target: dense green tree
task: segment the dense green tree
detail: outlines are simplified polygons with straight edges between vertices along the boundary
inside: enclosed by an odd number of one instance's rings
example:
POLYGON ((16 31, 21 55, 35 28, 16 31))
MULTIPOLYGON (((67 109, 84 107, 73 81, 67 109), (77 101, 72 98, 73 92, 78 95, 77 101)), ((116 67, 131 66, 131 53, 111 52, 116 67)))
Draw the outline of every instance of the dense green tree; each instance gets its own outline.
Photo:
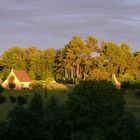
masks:
POLYGON ((139 83, 140 76, 140 53, 138 52, 133 53, 127 44, 123 43, 120 46, 112 42, 107 42, 103 41, 99 47, 98 40, 94 37, 88 35, 84 41, 80 36, 74 36, 63 48, 59 50, 55 50, 54 48, 50 48, 42 50, 35 47, 31 47, 26 49, 17 47, 11 48, 5 51, 0 59, 0 78, 5 79, 8 75, 11 69, 11 68, 20 69, 25 69, 29 74, 33 80, 44 80, 49 77, 55 77, 56 80, 59 79, 71 82, 76 83, 81 80, 85 80, 89 79, 91 80, 95 79, 99 80, 105 79, 110 80, 111 74, 115 74, 118 79, 122 81, 126 75, 131 75, 135 81, 135 83, 139 83), (99 76, 96 75, 99 74, 99 76))
POLYGON ((13 140, 17 139, 26 140, 61 140, 77 140, 81 139, 90 140, 112 140, 112 138, 115 140, 139 140, 139 127, 133 115, 125 112, 124 107, 124 103, 122 91, 117 89, 111 82, 103 81, 84 81, 75 87, 74 91, 70 94, 68 100, 65 105, 59 103, 55 97, 49 98, 45 107, 41 95, 36 93, 31 100, 28 106, 17 106, 12 110, 9 113, 7 121, 0 123, 0 138, 3 140, 13 140))
POLYGON ((57 64, 58 68, 57 71, 61 70, 62 74, 62 77, 64 77, 64 79, 72 80, 76 79, 80 80, 82 79, 86 79, 89 72, 92 66, 93 62, 92 55, 93 57, 93 51, 94 53, 96 49, 97 51, 98 46, 98 42, 95 38, 91 37, 92 36, 87 37, 85 41, 83 41, 81 37, 77 36, 75 36, 66 44, 64 48, 60 51, 59 56, 57 59, 57 64))
POLYGON ((90 70, 90 73, 89 71, 87 79, 90 80, 97 80, 95 81, 104 80, 109 80, 110 78, 110 77, 109 73, 105 71, 101 71, 100 69, 92 69, 94 70, 90 70))
POLYGON ((29 107, 28 108, 30 113, 34 116, 41 118, 43 118, 44 112, 44 107, 43 100, 41 94, 37 93, 34 93, 34 95, 29 104, 29 107))
MULTIPOLYGON (((133 75, 134 77, 137 70, 138 66, 136 62, 136 60, 133 54, 130 50, 127 44, 122 44, 119 46, 111 42, 107 43, 106 42, 102 42, 102 44, 100 50, 100 55, 99 60, 102 60, 99 62, 102 62, 102 68, 106 70, 105 71, 109 72, 111 74, 116 74, 117 77, 119 77, 125 74, 125 73, 129 73, 133 75)), ((100 63, 99 65, 101 65, 100 63)), ((98 63, 98 60, 97 61, 98 63)))
MULTIPOLYGON (((119 121, 118 121, 116 134, 115 135, 117 136, 115 136, 117 140, 125 140, 123 139, 128 140, 137 139, 136 135, 137 137, 137 133, 136 128, 137 123, 135 118, 134 115, 133 115, 130 113, 125 113, 122 117, 121 116, 119 121)), ((111 140, 111 136, 110 139, 111 140)))
POLYGON ((140 52, 138 51, 134 53, 134 55, 137 61, 139 67, 140 69, 140 52))
POLYGON ((27 48, 26 51, 26 60, 27 70, 28 70, 30 75, 32 79, 36 79, 40 80, 41 78, 41 68, 42 70, 41 63, 41 50, 40 50, 35 47, 29 47, 31 48, 27 48))
POLYGON ((12 140, 19 139, 23 140, 27 139, 31 139, 31 136, 29 135, 29 131, 32 131, 28 129, 31 129, 29 123, 30 122, 27 110, 25 109, 21 106, 18 106, 16 107, 9 113, 8 118, 8 122, 5 123, 3 127, 3 131, 0 135, 1 135, 1 139, 6 140, 12 140))
POLYGON ((45 80, 48 76, 52 76, 53 74, 54 68, 54 64, 56 52, 55 49, 51 48, 44 50, 40 50, 35 47, 31 47, 26 49, 25 48, 13 47, 15 48, 11 48, 6 51, 5 51, 0 60, 0 66, 1 70, 0 75, 2 79, 6 79, 6 78, 10 72, 12 68, 17 69, 23 69, 27 71, 33 80, 34 79, 41 80, 41 79, 45 80))
POLYGON ((54 62, 56 57, 56 52, 54 48, 49 48, 47 49, 43 51, 42 50, 41 61, 41 71, 40 71, 42 75, 42 77, 41 75, 42 79, 46 79, 47 77, 51 77, 53 75, 54 71, 54 65, 55 67, 54 63, 55 64, 54 62))
MULTIPOLYGON (((72 131, 72 137, 75 139, 92 139, 90 140, 98 139, 102 139, 106 140, 110 139, 111 140, 113 135, 115 135, 117 130, 118 134, 116 135, 121 135, 122 139, 130 136, 130 137, 135 139, 133 135, 130 134, 125 132, 119 133, 119 126, 123 129, 120 124, 124 120, 119 118, 123 118, 125 114, 124 107, 124 103, 123 96, 120 90, 116 89, 116 88, 111 82, 103 81, 86 81, 84 82, 83 82, 75 88, 73 92, 70 96, 68 103, 68 109, 70 112, 70 116, 72 131)), ((134 134, 135 131, 134 128, 136 127, 136 123, 132 124, 132 128, 130 123, 134 120, 130 117, 130 122, 127 122, 129 123, 125 125, 125 127, 129 126, 130 130, 131 128, 134 134)), ((116 140, 120 140, 119 138, 116 138, 116 140)))
POLYGON ((2 54, 1 61, 3 65, 2 74, 2 78, 3 78, 5 79, 8 75, 12 68, 21 69, 25 69, 26 71, 26 66, 25 61, 26 57, 25 50, 24 48, 14 47, 15 48, 10 48, 2 54))
POLYGON ((47 134, 45 131, 43 125, 44 127, 43 121, 44 123, 44 117, 43 102, 41 97, 39 94, 35 94, 32 99, 30 103, 28 108, 26 108, 23 106, 17 106, 11 111, 9 113, 7 122, 4 125, 4 126, 1 125, 1 129, 3 128, 3 130, 1 134, 0 132, 1 139, 6 140, 14 140, 18 139, 23 140, 36 140, 34 139, 46 140, 47 134))
POLYGON ((69 124, 68 121, 67 117, 68 119, 66 108, 63 104, 60 104, 60 103, 56 97, 52 97, 48 100, 45 110, 45 122, 44 120, 45 129, 48 133, 48 138, 51 138, 53 140, 69 140, 69 136, 71 131, 70 130, 69 124))

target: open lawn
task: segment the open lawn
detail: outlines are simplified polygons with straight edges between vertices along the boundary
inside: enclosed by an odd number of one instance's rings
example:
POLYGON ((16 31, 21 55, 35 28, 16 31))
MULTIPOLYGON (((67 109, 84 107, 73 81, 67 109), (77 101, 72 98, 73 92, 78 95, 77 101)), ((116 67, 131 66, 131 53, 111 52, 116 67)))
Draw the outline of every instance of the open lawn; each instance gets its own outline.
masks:
POLYGON ((74 86, 75 85, 65 84, 67 85, 56 83, 54 83, 47 86, 46 95, 45 97, 45 90, 46 89, 38 88, 31 90, 26 90, 28 91, 22 90, 4 90, 3 95, 6 96, 6 100, 7 99, 5 103, 1 104, 0 105, 0 120, 6 120, 6 117, 8 113, 16 104, 17 103, 11 103, 9 97, 12 95, 17 96, 22 95, 20 96, 25 96, 27 99, 28 101, 28 103, 35 92, 41 93, 43 98, 46 103, 47 101, 50 97, 55 96, 60 102, 64 103, 67 99, 68 96, 67 96, 72 90, 74 86))

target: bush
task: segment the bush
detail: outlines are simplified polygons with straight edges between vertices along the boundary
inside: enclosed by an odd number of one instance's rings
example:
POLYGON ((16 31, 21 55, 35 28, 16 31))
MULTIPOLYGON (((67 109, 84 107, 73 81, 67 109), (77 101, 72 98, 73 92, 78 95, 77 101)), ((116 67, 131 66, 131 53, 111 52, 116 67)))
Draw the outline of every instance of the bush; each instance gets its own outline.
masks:
POLYGON ((29 111, 31 114, 36 116, 38 114, 40 115, 38 117, 42 115, 44 111, 43 107, 44 109, 43 100, 41 94, 35 93, 31 100, 29 104, 29 111))
POLYGON ((26 93, 25 97, 28 98, 31 96, 27 94, 26 93))
POLYGON ((0 104, 2 104, 6 101, 6 97, 4 96, 0 96, 0 104))
POLYGON ((46 84, 52 83, 56 83, 55 79, 52 77, 48 77, 45 81, 46 84))
POLYGON ((12 95, 8 98, 10 98, 11 103, 15 103, 16 101, 16 97, 12 95))
POLYGON ((43 85, 41 81, 35 81, 31 83, 30 86, 30 87, 35 88, 43 88, 43 85))
POLYGON ((14 79, 15 79, 14 75, 11 75, 8 79, 8 85, 10 89, 14 89, 15 87, 14 79))
POLYGON ((17 104, 19 105, 23 105, 27 103, 27 98, 23 96, 18 96, 17 99, 17 104))
POLYGON ((140 90, 139 90, 134 93, 139 97, 140 97, 140 90))
POLYGON ((0 94, 3 92, 4 88, 0 85, 0 94))
POLYGON ((71 80, 67 79, 63 82, 66 84, 74 84, 74 83, 73 79, 69 79, 71 80))
POLYGON ((126 88, 135 89, 140 89, 140 82, 136 80, 132 80, 134 81, 123 81, 122 84, 122 88, 126 88))
POLYGON ((92 138, 108 140, 107 139, 107 135, 109 137, 115 133, 116 122, 118 122, 120 117, 124 115, 124 106, 125 102, 123 98, 122 92, 115 87, 112 83, 113 82, 105 81, 82 81, 81 83, 74 88, 72 93, 70 94, 69 95, 69 99, 67 103, 68 107, 67 108, 70 114, 70 120, 72 125, 73 123, 72 130, 75 130, 73 134, 72 135, 74 139, 94 139, 92 138), (108 134, 109 131, 112 130, 112 132, 108 134))

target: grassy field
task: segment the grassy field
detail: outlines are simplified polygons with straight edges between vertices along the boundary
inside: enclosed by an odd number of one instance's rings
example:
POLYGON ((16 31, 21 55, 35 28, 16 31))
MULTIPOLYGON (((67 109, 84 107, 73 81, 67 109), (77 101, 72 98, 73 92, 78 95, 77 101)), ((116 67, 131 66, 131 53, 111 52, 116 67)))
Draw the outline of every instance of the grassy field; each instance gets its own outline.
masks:
POLYGON ((131 91, 127 91, 129 92, 124 95, 124 100, 125 98, 126 103, 125 107, 126 111, 133 113, 138 120, 140 121, 140 96, 138 96, 135 94, 135 90, 129 90, 131 91))
POLYGON ((67 85, 56 83, 52 84, 47 86, 47 96, 45 99, 45 90, 41 88, 38 88, 31 90, 26 91, 24 90, 17 91, 13 90, 6 90, 2 93, 7 99, 5 103, 1 104, 0 105, 0 120, 6 120, 7 115, 10 110, 13 109, 16 104, 15 102, 15 104, 10 102, 10 98, 9 100, 10 95, 18 96, 19 95, 26 96, 28 101, 29 103, 29 101, 33 95, 33 94, 37 92, 42 94, 42 96, 45 102, 47 102, 47 99, 48 101, 50 97, 55 96, 60 102, 64 103, 67 99, 68 96, 67 96, 72 90, 74 86, 72 85, 67 85))
MULTIPOLYGON (((13 109, 13 108, 16 104, 11 103, 9 99, 9 96, 12 95, 16 96, 21 95, 26 96, 29 103, 29 101, 35 92, 41 93, 43 98, 45 102, 51 98, 49 97, 55 96, 60 102, 64 103, 68 98, 68 94, 73 90, 74 86, 72 85, 67 85, 56 83, 55 83, 47 86, 47 98, 45 98, 45 90, 40 88, 32 90, 25 91, 23 90, 19 91, 11 90, 5 90, 3 94, 5 97, 6 95, 7 101, 5 103, 1 104, 0 105, 0 120, 6 120, 7 115, 10 110, 13 109)), ((140 121, 140 95, 139 97, 136 95, 134 90, 129 90, 128 92, 124 94, 124 98, 126 102, 126 103, 125 107, 126 111, 133 113, 138 120, 140 121)))

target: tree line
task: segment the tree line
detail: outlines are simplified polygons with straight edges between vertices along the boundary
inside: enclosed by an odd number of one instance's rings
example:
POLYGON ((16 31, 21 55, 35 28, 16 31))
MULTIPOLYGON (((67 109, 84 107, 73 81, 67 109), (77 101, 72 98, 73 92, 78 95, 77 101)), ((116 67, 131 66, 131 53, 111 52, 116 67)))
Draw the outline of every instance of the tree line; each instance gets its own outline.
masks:
POLYGON ((95 37, 89 36, 84 40, 79 36, 74 36, 62 49, 58 49, 50 48, 42 50, 35 47, 25 48, 16 47, 6 50, 2 55, 0 59, 0 75, 1 79, 5 79, 10 72, 11 68, 20 69, 24 69, 28 72, 32 79, 40 80, 44 80, 49 77, 55 77, 56 80, 62 80, 75 83, 81 80, 110 80, 112 74, 115 74, 118 79, 124 83, 133 85, 134 82, 136 84, 140 82, 140 51, 132 52, 127 44, 123 43, 120 46, 112 42, 107 42, 103 41, 100 43, 95 37))

